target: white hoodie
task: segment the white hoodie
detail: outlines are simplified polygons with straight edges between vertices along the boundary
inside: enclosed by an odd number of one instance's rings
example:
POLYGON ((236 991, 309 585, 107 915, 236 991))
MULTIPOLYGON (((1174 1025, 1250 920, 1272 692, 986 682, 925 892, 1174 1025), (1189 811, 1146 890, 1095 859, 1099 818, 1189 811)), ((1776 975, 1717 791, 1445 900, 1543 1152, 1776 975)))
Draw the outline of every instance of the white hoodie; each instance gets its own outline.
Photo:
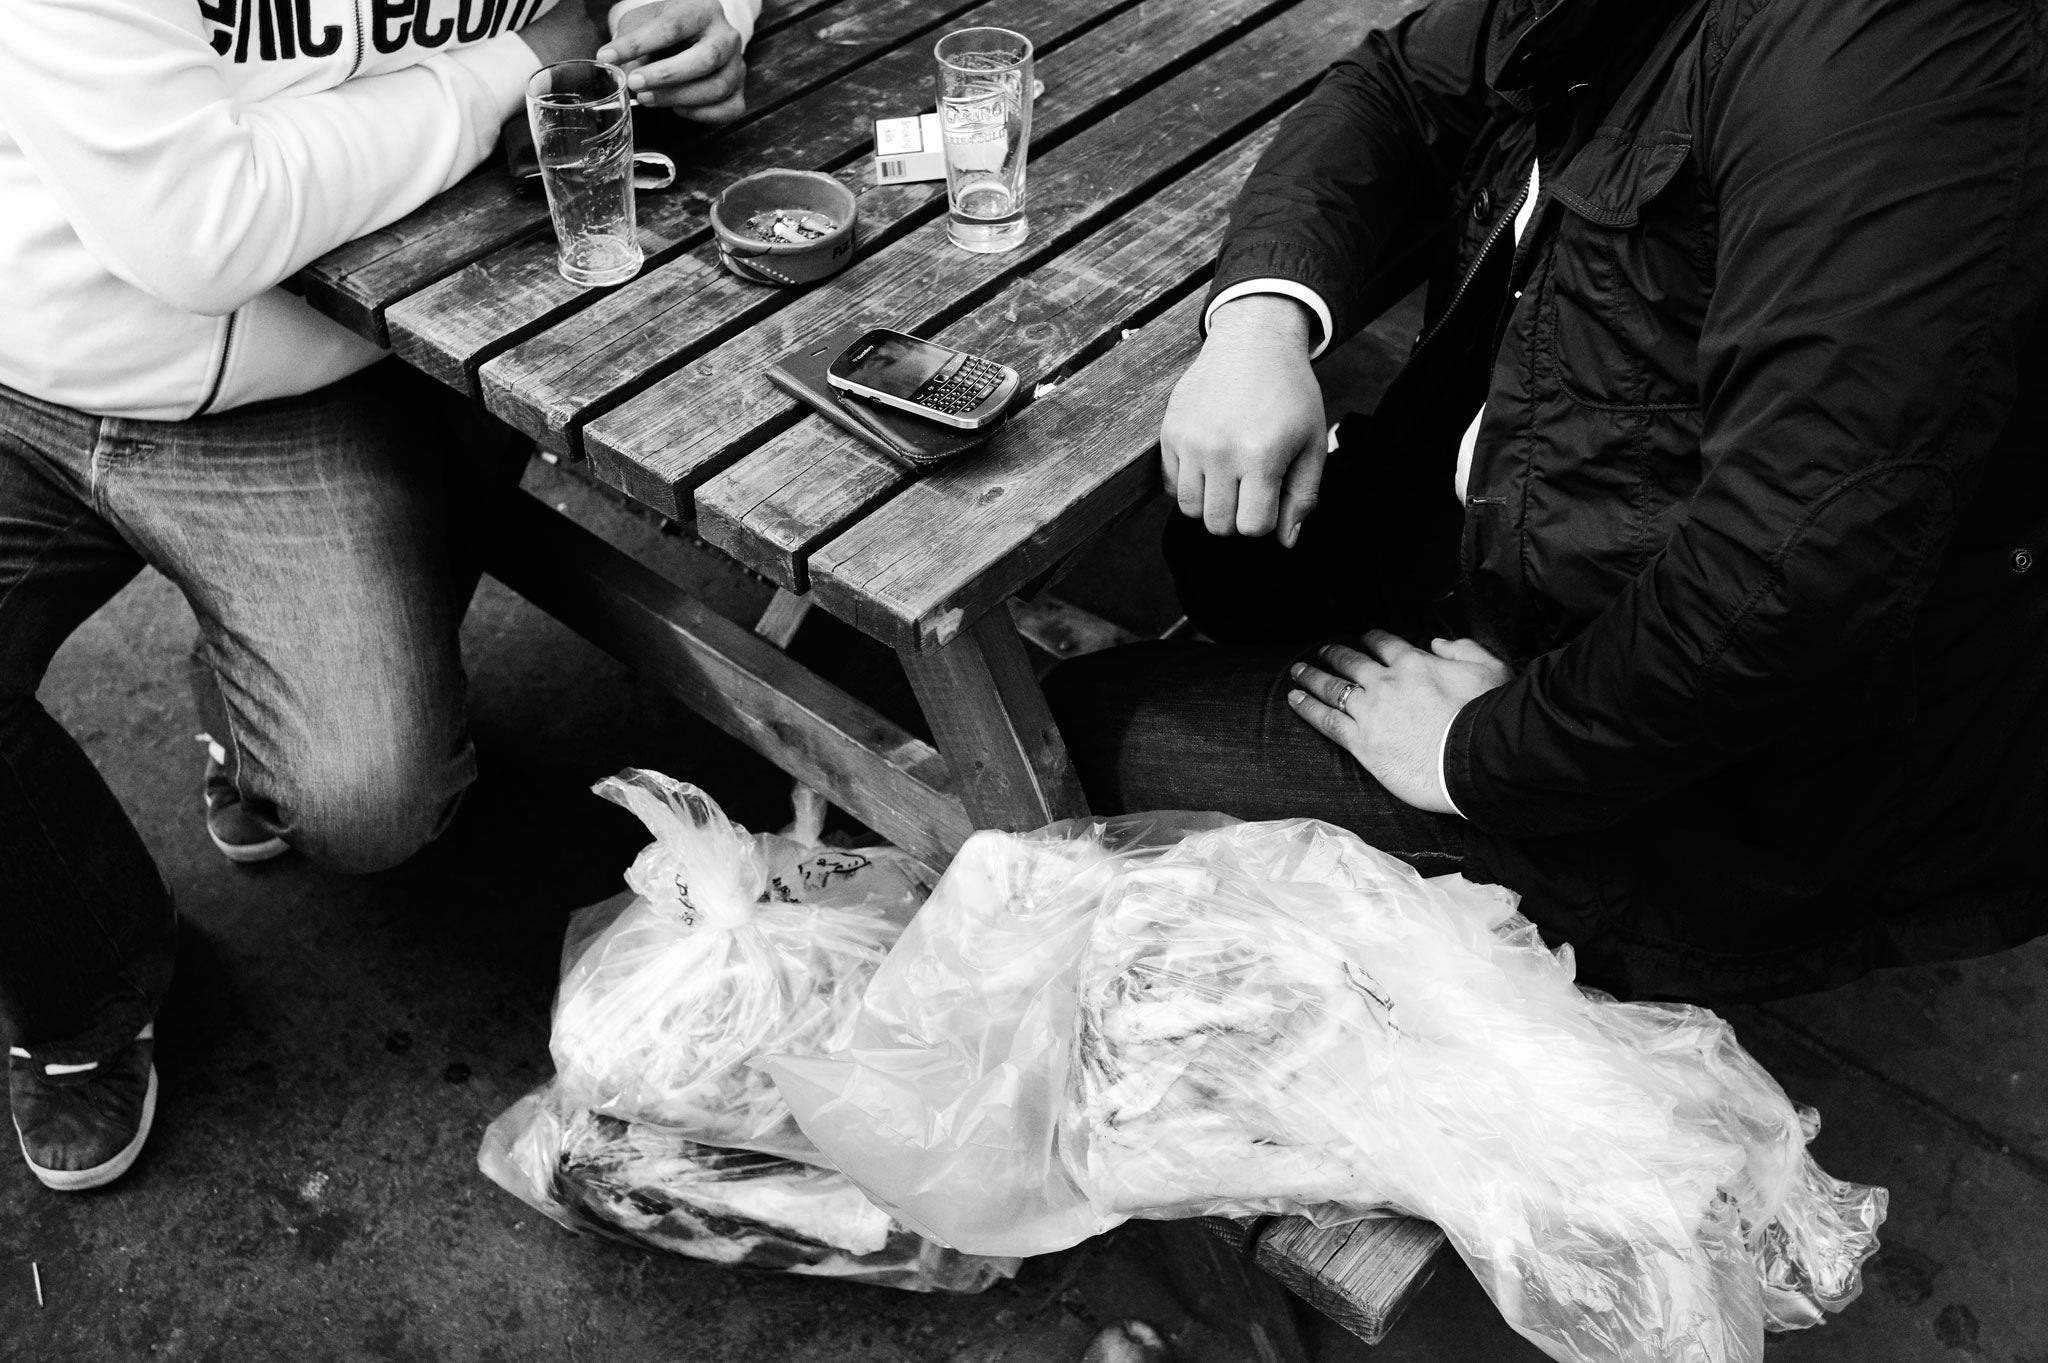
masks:
MULTIPOLYGON (((366 367, 384 353, 276 286, 325 252, 401 217, 460 179, 492 152, 501 123, 519 109, 538 60, 515 32, 557 0, 0 0, 0 385, 93 414, 173 420, 312 390, 366 367)), ((747 37, 760 0, 720 0, 730 20, 747 37)))

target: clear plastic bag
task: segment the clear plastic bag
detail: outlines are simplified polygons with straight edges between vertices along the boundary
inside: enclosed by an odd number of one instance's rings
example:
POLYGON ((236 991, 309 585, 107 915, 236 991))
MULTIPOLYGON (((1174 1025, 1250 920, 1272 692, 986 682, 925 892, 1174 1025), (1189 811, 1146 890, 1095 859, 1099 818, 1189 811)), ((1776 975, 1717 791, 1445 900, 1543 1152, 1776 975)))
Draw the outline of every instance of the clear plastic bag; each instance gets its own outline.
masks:
MULTIPOLYGON (((768 1055, 760 1062, 819 1148, 846 1154, 857 1182, 899 1220, 943 1243, 995 1255, 1033 1255, 1072 1245, 1125 1219, 1093 1209, 1056 1155, 1056 1129, 1072 1054, 1076 972, 1097 908, 1127 863, 1173 846, 1191 825, 1183 815, 1066 824, 1026 837, 979 833, 963 844, 920 915, 910 923, 868 989, 849 1049, 827 1058, 768 1055)), ((1192 816, 1211 825, 1227 822, 1219 816, 1192 816)))
MULTIPOLYGON (((478 1164, 491 1179, 567 1227, 712 1262, 858 1280, 914 1290, 970 1293, 1015 1273, 1017 1260, 960 1254, 903 1229, 828 1164, 795 1126, 769 1080, 748 1065, 768 1045, 803 1054, 844 1042, 861 993, 884 950, 922 903, 931 883, 922 865, 895 849, 834 850, 738 828, 700 789, 637 769, 599 783, 595 792, 634 811, 655 837, 627 870, 628 893, 579 911, 567 927, 551 1044, 559 1075, 500 1115, 485 1135, 478 1164)), ((798 828, 819 826, 800 806, 798 828)))
POLYGON ((1884 1192, 1829 1180, 1805 1154, 1813 1126, 1708 1010, 1592 999, 1575 988, 1568 953, 1550 953, 1506 893, 1449 877, 1428 880, 1341 830, 1311 821, 1216 826, 1163 816, 971 839, 871 984, 849 1048, 830 1057, 765 1059, 808 1136, 902 1222, 962 1250, 1010 1254, 1044 1253, 1131 1217, 1300 1212, 1329 1224, 1392 1208, 1439 1223, 1512 1325, 1554 1357, 1579 1363, 1756 1363, 1764 1329, 1810 1323, 1852 1299, 1884 1211, 1884 1192))
POLYGON ((692 1141, 673 1131, 564 1105, 552 1084, 524 1098, 499 1117, 486 1132, 478 1163, 492 1179, 566 1227, 639 1246, 726 1265, 837 1278, 918 1291, 973 1293, 1014 1275, 1019 1261, 968 1255, 943 1247, 903 1229, 839 1172, 756 1152, 725 1150, 692 1141))
MULTIPOLYGON (((704 792, 656 773, 636 770, 598 783, 596 793, 633 811, 655 837, 625 874, 636 899, 584 944, 562 976, 550 1045, 567 1102, 624 1119, 673 1127, 709 1144, 815 1159, 768 1078, 746 1063, 763 1050, 800 1054, 823 1053, 846 1043, 861 992, 891 941, 931 888, 920 863, 891 848, 850 851, 811 847, 734 826, 704 792)), ((571 924, 572 943, 594 924, 571 924)))

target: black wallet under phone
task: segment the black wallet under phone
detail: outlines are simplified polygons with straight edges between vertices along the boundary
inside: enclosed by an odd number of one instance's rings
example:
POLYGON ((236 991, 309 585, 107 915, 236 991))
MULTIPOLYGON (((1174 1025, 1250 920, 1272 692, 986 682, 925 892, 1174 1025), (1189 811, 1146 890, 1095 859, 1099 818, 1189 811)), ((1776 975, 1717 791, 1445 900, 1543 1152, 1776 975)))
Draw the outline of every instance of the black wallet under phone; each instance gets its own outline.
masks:
POLYGON ((982 444, 1000 426, 1000 422, 978 431, 957 430, 835 389, 827 381, 826 372, 833 359, 873 326, 867 322, 852 322, 780 357, 768 372, 771 380, 830 420, 916 472, 930 469, 982 444))

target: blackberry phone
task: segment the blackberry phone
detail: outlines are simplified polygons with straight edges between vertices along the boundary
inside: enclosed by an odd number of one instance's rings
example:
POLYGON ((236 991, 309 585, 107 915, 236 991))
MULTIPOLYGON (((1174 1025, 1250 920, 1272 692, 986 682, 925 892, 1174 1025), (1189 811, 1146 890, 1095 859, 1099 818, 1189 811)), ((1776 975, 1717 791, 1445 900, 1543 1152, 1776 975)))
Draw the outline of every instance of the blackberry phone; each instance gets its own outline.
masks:
POLYGON ((781 356, 769 370, 769 379, 828 419, 896 461, 918 471, 929 469, 984 443, 997 427, 966 431, 946 427, 832 387, 826 379, 827 366, 870 327, 860 321, 839 328, 816 341, 781 356))
POLYGON ((960 430, 979 430, 1001 420, 1020 383, 1018 372, 1007 366, 887 328, 872 328, 859 335, 827 368, 827 381, 836 389, 960 430))

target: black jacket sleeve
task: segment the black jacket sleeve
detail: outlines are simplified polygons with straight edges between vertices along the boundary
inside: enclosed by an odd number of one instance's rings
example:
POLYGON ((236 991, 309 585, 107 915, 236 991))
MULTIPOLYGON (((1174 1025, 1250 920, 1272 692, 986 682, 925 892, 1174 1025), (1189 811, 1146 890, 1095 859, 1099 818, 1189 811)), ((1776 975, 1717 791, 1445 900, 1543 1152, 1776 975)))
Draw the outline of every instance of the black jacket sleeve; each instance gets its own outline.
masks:
POLYGON ((1421 280, 1425 260, 1413 247, 1430 217, 1440 216, 1444 198, 1485 115, 1487 95, 1480 71, 1481 40, 1492 0, 1435 0, 1390 28, 1377 30, 1336 64, 1311 95, 1287 117, 1237 198, 1210 295, 1246 279, 1277 277, 1314 289, 1331 309, 1337 340, 1349 336, 1421 280))
POLYGON ((1850 699, 1898 668, 1958 517, 2014 404, 2020 352, 2040 313, 2048 254, 2048 134, 2044 132, 2040 42, 2029 7, 1979 0, 1901 5, 1884 0, 1770 0, 1731 7, 1748 22, 1712 40, 1696 152, 1720 208, 1717 274, 1699 353, 1703 409, 1702 480, 1682 525, 1634 582, 1573 641, 1461 711, 1446 746, 1446 781, 1459 808, 1480 828, 1511 837, 1586 832, 1615 824, 1628 809, 1730 766, 1797 722, 1845 725, 1850 699))

